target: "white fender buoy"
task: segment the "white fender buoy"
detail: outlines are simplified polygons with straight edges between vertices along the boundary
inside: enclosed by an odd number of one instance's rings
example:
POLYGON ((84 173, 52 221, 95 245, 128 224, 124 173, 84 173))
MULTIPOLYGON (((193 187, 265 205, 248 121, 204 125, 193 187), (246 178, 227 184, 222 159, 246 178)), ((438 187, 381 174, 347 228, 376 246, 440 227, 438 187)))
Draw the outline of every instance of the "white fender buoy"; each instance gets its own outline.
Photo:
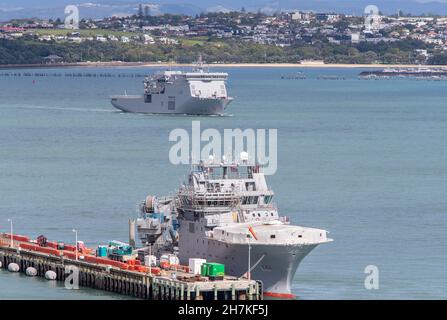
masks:
POLYGON ((47 271, 45 274, 45 278, 48 280, 52 281, 57 279, 57 274, 53 271, 49 270, 51 271, 47 271))
POLYGON ((20 268, 18 264, 14 263, 10 263, 8 266, 8 270, 11 272, 19 272, 20 268))
POLYGON ((26 275, 30 277, 34 277, 37 276, 37 271, 36 269, 32 267, 28 267, 26 270, 26 275))
POLYGON ((0 260, 0 268, 2 268, 2 262, 0 260))

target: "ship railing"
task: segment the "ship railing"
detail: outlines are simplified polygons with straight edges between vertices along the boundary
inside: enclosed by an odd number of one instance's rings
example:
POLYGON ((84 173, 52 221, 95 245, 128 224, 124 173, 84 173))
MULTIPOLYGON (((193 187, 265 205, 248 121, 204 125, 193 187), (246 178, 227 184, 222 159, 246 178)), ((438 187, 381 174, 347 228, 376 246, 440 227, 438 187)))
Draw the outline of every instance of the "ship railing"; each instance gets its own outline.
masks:
POLYGON ((213 173, 208 172, 206 175, 207 179, 219 180, 222 179, 251 179, 251 176, 246 172, 229 172, 225 178, 224 178, 222 173, 213 173))
POLYGON ((213 210, 213 208, 217 208, 217 210, 222 211, 230 210, 235 207, 239 205, 240 201, 240 197, 233 193, 203 193, 197 194, 196 192, 192 192, 179 192, 179 202, 182 207, 204 211, 213 210))
POLYGON ((260 204, 259 203, 258 208, 268 210, 276 210, 277 212, 278 208, 276 204, 260 204))
POLYGON ((283 222, 285 224, 290 224, 290 218, 287 216, 281 216, 280 218, 279 216, 279 221, 283 222))
POLYGON ((199 198, 199 197, 204 198, 235 198, 239 197, 240 188, 235 187, 230 191, 221 191, 217 189, 213 188, 208 188, 204 191, 195 189, 196 188, 190 187, 184 187, 179 190, 179 195, 181 195, 199 198))
POLYGON ((226 81, 228 78, 228 74, 222 73, 207 73, 209 74, 203 73, 195 73, 197 74, 191 73, 187 73, 185 76, 187 80, 219 80, 226 81))
POLYGON ((206 215, 211 214, 213 215, 218 214, 224 214, 230 212, 232 209, 232 207, 217 207, 199 206, 195 206, 191 205, 193 206, 183 206, 182 209, 186 211, 192 211, 198 213, 202 213, 206 215))
POLYGON ((210 238, 220 241, 229 243, 234 244, 249 244, 253 245, 260 244, 267 244, 271 245, 275 244, 286 245, 308 245, 322 242, 321 239, 313 237, 307 238, 293 237, 289 234, 285 234, 281 235, 276 234, 276 238, 272 239, 269 235, 263 235, 257 234, 258 240, 254 240, 253 238, 248 239, 247 234, 231 233, 227 234, 226 231, 223 235, 219 230, 215 230, 210 238))
POLYGON ((185 208, 200 209, 203 211, 208 211, 212 210, 221 211, 228 211, 238 206, 238 202, 230 202, 224 203, 220 202, 201 202, 193 201, 190 203, 185 203, 181 204, 181 207, 185 208))
POLYGON ((239 206, 239 203, 236 201, 228 201, 224 202, 214 201, 193 201, 184 203, 181 204, 181 207, 188 208, 208 208, 212 210, 219 210, 223 211, 230 210, 239 206))

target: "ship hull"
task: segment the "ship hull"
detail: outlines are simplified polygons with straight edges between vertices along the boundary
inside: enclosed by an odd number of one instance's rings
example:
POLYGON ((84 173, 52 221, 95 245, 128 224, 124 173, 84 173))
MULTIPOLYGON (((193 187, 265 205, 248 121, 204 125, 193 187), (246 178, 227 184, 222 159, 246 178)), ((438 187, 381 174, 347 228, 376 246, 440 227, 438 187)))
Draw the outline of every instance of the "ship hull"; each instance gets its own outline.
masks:
MULTIPOLYGON (((317 245, 273 245, 251 244, 251 268, 252 266, 251 278, 262 282, 264 294, 268 297, 283 299, 292 299, 295 297, 292 293, 292 282, 298 267, 301 262, 317 245)), ((230 244, 210 239, 202 241, 207 247, 206 249, 199 245, 194 250, 180 250, 180 261, 184 264, 188 264, 188 258, 196 256, 205 258, 209 261, 221 263, 225 265, 227 274, 238 277, 246 276, 248 268, 248 250, 249 246, 246 244, 230 244)))
POLYGON ((231 101, 231 99, 225 99, 203 98, 191 97, 183 99, 178 99, 175 103, 170 105, 169 101, 159 100, 155 99, 149 103, 145 101, 145 96, 113 96, 111 102, 114 107, 124 112, 151 114, 176 114, 199 115, 223 115, 227 106, 231 101))

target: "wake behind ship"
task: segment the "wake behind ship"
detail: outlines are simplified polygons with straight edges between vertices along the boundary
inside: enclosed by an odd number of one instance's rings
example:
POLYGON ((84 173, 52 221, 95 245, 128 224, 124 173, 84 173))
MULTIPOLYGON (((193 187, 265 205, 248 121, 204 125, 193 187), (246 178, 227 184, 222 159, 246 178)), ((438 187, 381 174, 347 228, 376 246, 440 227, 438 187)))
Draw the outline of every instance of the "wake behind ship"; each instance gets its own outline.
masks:
POLYGON ((229 275, 239 277, 247 277, 249 273, 253 279, 262 281, 265 295, 278 298, 293 298, 291 291, 291 284, 300 262, 317 246, 332 241, 326 236, 328 231, 291 225, 286 217, 281 217, 273 201, 274 193, 268 186, 264 175, 258 166, 235 162, 230 163, 212 160, 206 163, 202 161, 193 168, 186 183, 182 186, 175 197, 159 199, 149 196, 140 208, 140 217, 137 221, 137 228, 142 244, 159 254, 174 253, 178 255, 180 263, 187 264, 189 258, 193 257, 224 264, 229 275))
POLYGON ((144 95, 119 95, 111 97, 111 102, 114 107, 124 112, 139 113, 166 114, 207 115, 223 115, 227 107, 233 99, 227 95, 226 81, 228 80, 228 73, 212 73, 205 71, 201 58, 192 72, 170 71, 157 72, 144 79, 144 95))

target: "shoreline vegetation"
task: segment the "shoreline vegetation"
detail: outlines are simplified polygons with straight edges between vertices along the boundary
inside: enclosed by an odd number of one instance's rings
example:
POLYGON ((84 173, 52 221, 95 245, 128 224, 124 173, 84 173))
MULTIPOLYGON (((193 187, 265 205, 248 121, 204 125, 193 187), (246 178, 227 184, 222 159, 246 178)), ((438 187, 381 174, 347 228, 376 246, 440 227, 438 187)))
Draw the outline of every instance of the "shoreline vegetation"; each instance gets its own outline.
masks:
MULTIPOLYGON (((313 62, 304 62, 300 63, 214 63, 205 64, 206 67, 213 68, 373 68, 377 69, 390 68, 413 68, 422 66, 425 68, 443 68, 447 69, 447 65, 429 65, 407 64, 349 64, 335 63, 313 62)), ((114 61, 110 62, 97 62, 75 63, 40 64, 14 64, 0 65, 0 69, 24 69, 31 68, 35 69, 56 68, 68 68, 73 67, 92 68, 101 67, 105 68, 124 67, 151 67, 168 68, 172 67, 179 68, 190 68, 194 67, 194 64, 184 63, 169 63, 163 62, 159 63, 143 62, 131 62, 114 61)))
POLYGON ((447 52, 432 56, 424 62, 413 59, 412 53, 423 45, 420 41, 412 40, 406 40, 390 43, 380 43, 376 45, 369 43, 361 43, 353 47, 321 42, 313 44, 299 44, 284 48, 267 44, 259 44, 233 40, 209 39, 201 44, 184 43, 172 44, 157 43, 144 45, 140 44, 128 44, 117 42, 86 41, 79 43, 66 42, 60 43, 54 41, 46 42, 41 42, 30 36, 16 41, 0 39, 0 66, 23 66, 54 65, 69 66, 73 65, 82 66, 89 66, 97 63, 117 65, 120 61, 129 65, 144 63, 149 64, 169 64, 173 62, 188 65, 195 62, 200 54, 204 61, 216 66, 288 66, 313 67, 329 65, 335 67, 343 66, 360 67, 370 67, 400 65, 424 65, 428 66, 447 65, 447 52))

